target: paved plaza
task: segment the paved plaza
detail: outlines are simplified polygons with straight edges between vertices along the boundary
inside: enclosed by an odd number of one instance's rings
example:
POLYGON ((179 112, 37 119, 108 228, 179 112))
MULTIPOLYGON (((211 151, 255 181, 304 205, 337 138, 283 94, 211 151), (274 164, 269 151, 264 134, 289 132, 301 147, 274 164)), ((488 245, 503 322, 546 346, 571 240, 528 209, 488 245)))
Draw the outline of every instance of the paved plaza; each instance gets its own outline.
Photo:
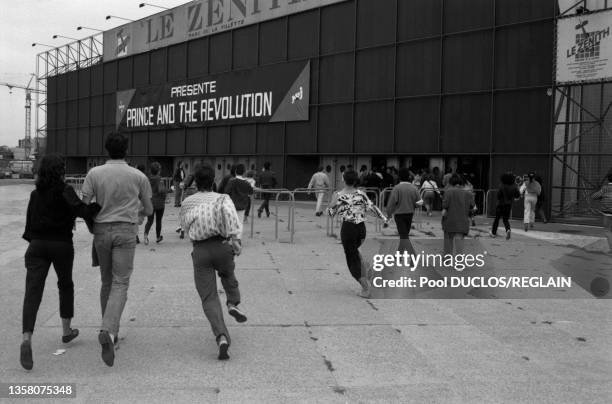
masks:
MULTIPOLYGON (((280 209, 279 242, 274 237, 275 217, 256 219, 254 238, 250 239, 250 224, 245 227, 245 247, 237 262, 237 273, 248 321, 241 325, 226 316, 233 342, 229 361, 217 361, 217 348, 194 286, 190 243, 175 234, 178 210, 167 203, 162 244, 138 245, 114 368, 102 363, 97 335, 100 319, 98 269, 91 266, 91 237, 84 223, 78 220, 74 240, 75 326, 82 334, 70 344, 62 344, 55 273, 50 271, 33 338, 34 370, 27 372, 20 365, 21 315, 25 276, 23 257, 28 243, 21 239, 31 184, 0 185, 0 297, 3 328, 0 337, 0 382, 67 382, 77 384, 77 402, 326 402, 471 402, 608 403, 612 394, 612 300, 595 298, 586 290, 593 277, 611 278, 612 263, 601 229, 554 224, 538 226, 526 235, 515 220, 512 240, 488 238, 490 220, 479 216, 466 248, 489 252, 489 263, 498 270, 525 270, 527 274, 571 275, 583 289, 546 299, 485 299, 469 294, 460 299, 435 299, 424 290, 420 299, 364 299, 357 296, 358 284, 350 277, 339 240, 326 236, 326 217, 315 218, 311 204, 297 204, 294 243, 288 243, 286 208, 280 209), (64 354, 54 355, 58 349, 65 349, 64 354)), ((415 250, 442 248, 439 216, 421 217, 411 235, 415 250)), ((370 220, 364 257, 390 245, 396 237, 379 234, 370 220)))

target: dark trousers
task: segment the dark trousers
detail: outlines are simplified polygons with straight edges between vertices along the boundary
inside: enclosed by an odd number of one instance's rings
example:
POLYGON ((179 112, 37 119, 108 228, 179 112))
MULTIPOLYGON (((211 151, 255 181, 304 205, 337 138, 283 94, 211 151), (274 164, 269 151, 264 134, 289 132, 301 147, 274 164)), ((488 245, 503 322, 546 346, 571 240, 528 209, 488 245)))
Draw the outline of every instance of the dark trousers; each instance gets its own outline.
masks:
POLYGON ((161 234, 163 214, 165 209, 161 208, 162 209, 154 209, 154 211, 152 215, 148 216, 147 221, 144 232, 146 234, 148 234, 152 226, 153 220, 155 216, 156 224, 156 232, 157 238, 159 238, 161 234))
POLYGON ((269 204, 272 194, 267 192, 266 192, 262 194, 263 200, 262 204, 261 205, 258 209, 259 214, 260 213, 264 211, 265 208, 266 214, 268 216, 270 215, 269 204))
POLYGON ((496 215, 493 223, 491 232, 496 235, 499 222, 500 218, 502 218, 506 231, 510 230, 510 226, 509 219, 511 213, 512 205, 506 205, 498 204, 496 211, 496 215))
POLYGON ((354 224, 354 223, 343 221, 340 234, 342 243, 344 250, 347 264, 352 277, 359 281, 362 276, 362 258, 359 249, 366 237, 366 230, 365 223, 354 224))
POLYGON ((192 257, 194 269, 194 275, 195 285, 202 302, 203 311, 211 325, 213 333, 217 339, 224 334, 230 343, 230 336, 224 321, 221 305, 217 290, 217 285, 215 271, 219 275, 227 299, 226 304, 238 305, 240 301, 239 285, 234 273, 235 267, 233 250, 231 245, 218 238, 214 237, 204 241, 195 242, 193 246, 192 257))
POLYGON ((251 200, 249 197, 248 201, 247 208, 246 206, 244 217, 247 218, 248 218, 250 210, 251 210, 251 200))
POLYGON ((52 263, 58 278, 57 284, 59 291, 59 309, 61 318, 69 319, 74 316, 74 285, 72 279, 72 274, 74 251, 72 242, 62 241, 32 240, 25 254, 25 265, 27 270, 25 294, 23 308, 22 328, 23 332, 33 332, 39 307, 42 299, 46 278, 52 263))
POLYGON ((407 214, 395 214, 394 219, 396 223, 398 232, 401 239, 408 239, 413 219, 413 213, 409 213, 407 214))
POLYGON ((175 199, 174 206, 177 207, 181 205, 182 198, 182 194, 183 190, 180 187, 180 185, 181 181, 176 181, 175 179, 174 184, 174 195, 175 199))

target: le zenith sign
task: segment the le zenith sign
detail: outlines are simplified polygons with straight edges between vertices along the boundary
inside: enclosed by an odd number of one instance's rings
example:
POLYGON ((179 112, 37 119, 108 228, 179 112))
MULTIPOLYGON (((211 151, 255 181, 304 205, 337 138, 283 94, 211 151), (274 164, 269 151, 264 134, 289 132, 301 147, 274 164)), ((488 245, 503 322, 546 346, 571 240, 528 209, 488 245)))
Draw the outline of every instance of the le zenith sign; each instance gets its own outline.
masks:
MULTIPOLYGON (((266 7, 264 11, 272 11, 281 8, 281 1, 285 2, 289 6, 297 4, 307 0, 206 0, 187 5, 187 33, 191 38, 215 32, 220 25, 224 29, 230 29, 242 24, 245 18, 249 16, 256 16, 262 12, 262 7, 266 7)), ((159 14, 152 18, 146 20, 147 36, 147 43, 151 44, 160 40, 168 39, 174 37, 175 15, 171 9, 169 12, 159 14)))
POLYGON ((104 59, 107 61, 137 53, 143 52, 196 38, 213 34, 277 18, 311 9, 345 1, 347 0, 195 0, 188 3, 154 15, 150 17, 114 28, 104 32, 104 59))

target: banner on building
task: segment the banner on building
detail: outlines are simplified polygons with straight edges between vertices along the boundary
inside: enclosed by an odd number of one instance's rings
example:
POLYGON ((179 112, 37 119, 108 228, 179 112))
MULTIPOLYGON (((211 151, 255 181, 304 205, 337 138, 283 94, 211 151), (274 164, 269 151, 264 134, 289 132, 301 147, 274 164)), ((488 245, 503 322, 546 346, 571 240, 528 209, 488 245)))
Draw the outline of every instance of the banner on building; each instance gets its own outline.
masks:
POLYGON ((562 84, 608 80, 612 80, 612 10, 575 15, 570 17, 559 19, 557 25, 556 78, 557 84, 562 84))
POLYGON ((104 32, 103 37, 103 60, 107 61, 198 38, 276 18, 347 0, 195 0, 180 6, 155 14, 150 17, 126 24, 104 32))
POLYGON ((192 127, 225 124, 279 122, 309 120, 310 61, 302 61, 216 75, 160 85, 120 91, 116 93, 116 129, 127 130, 192 127))

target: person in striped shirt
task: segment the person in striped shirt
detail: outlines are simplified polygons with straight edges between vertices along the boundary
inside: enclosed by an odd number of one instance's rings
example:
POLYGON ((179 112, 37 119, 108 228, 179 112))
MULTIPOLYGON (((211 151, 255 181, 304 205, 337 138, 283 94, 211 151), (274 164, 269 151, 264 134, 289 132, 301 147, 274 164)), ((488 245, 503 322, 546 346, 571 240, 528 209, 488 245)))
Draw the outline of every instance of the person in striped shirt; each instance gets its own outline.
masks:
POLYGON ((241 242, 242 222, 237 213, 234 204, 228 195, 211 191, 215 175, 214 169, 207 165, 197 165, 194 174, 198 192, 184 199, 180 209, 179 218, 181 229, 187 233, 193 245, 192 257, 194 269, 195 285, 202 301, 202 306, 217 341, 219 351, 218 360, 229 359, 228 351, 231 341, 224 319, 218 294, 215 272, 218 273, 227 298, 228 313, 239 322, 245 322, 248 318, 238 307, 241 298, 238 281, 235 276, 235 268, 234 257, 241 253, 241 242))

